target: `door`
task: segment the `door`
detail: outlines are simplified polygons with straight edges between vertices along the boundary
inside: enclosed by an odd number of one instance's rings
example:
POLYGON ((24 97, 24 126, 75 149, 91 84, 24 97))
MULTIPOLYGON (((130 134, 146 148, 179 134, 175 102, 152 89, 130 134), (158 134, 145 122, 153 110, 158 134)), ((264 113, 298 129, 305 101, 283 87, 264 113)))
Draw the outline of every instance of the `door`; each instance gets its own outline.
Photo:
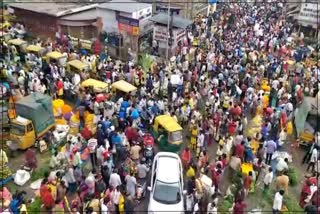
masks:
POLYGON ((34 128, 32 123, 30 123, 26 125, 26 133, 24 138, 24 142, 22 143, 21 147, 25 147, 21 149, 25 149, 29 148, 34 145, 36 138, 34 128))

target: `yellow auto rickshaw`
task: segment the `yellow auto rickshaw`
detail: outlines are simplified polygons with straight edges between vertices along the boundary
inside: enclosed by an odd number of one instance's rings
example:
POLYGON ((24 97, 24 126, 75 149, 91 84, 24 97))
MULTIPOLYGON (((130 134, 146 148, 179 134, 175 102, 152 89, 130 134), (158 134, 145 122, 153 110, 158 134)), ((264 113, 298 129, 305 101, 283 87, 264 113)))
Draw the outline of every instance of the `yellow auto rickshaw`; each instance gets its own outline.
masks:
POLYGON ((59 52, 55 51, 47 53, 45 57, 44 58, 44 59, 48 64, 52 62, 58 63, 56 64, 59 66, 65 66, 67 61, 67 55, 64 55, 59 52))
POLYGON ((183 131, 182 133, 183 128, 178 124, 174 118, 168 115, 160 115, 155 118, 153 128, 153 135, 155 139, 157 143, 158 141, 160 150, 165 151, 174 152, 178 152, 180 149, 182 143, 183 135, 183 131))
POLYGON ((79 60, 72 60, 67 63, 67 71, 71 73, 74 72, 79 73, 83 71, 87 71, 89 70, 89 66, 81 61, 79 60))
POLYGON ((26 48, 28 44, 27 45, 27 41, 20 39, 12 39, 8 41, 8 44, 15 47, 17 52, 21 53, 25 53, 26 52, 26 48))
POLYGON ((0 31, 0 38, 1 42, 5 41, 6 42, 10 40, 11 38, 11 34, 6 32, 0 31))
POLYGON ((25 58, 26 48, 28 44, 27 41, 25 41, 21 39, 12 39, 8 41, 9 48, 11 53, 12 53, 14 61, 16 62, 18 61, 25 62, 25 58))
POLYGON ((46 50, 44 47, 36 45, 31 45, 27 46, 26 50, 28 53, 32 53, 36 55, 37 56, 42 58, 45 54, 46 50))
POLYGON ((123 80, 119 80, 121 81, 114 82, 112 85, 112 91, 116 93, 125 94, 129 94, 129 93, 133 94, 137 91, 137 87, 136 87, 133 85, 123 80))
POLYGON ((107 93, 109 91, 108 84, 104 82, 98 80, 92 79, 88 79, 84 81, 81 84, 81 88, 83 88, 83 89, 92 87, 94 92, 97 93, 107 93))

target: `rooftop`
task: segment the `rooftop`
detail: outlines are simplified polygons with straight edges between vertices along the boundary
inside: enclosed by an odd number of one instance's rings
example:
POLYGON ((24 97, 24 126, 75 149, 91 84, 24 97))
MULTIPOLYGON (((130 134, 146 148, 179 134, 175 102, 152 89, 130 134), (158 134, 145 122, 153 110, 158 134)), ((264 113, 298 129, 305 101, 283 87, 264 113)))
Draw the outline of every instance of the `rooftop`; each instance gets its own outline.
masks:
POLYGON ((94 8, 98 5, 97 4, 89 3, 91 4, 81 3, 64 3, 44 2, 22 2, 20 3, 9 3, 9 7, 16 8, 26 10, 49 15, 57 17, 59 17, 87 10, 94 8))
POLYGON ((152 4, 142 3, 130 0, 112 0, 112 1, 98 5, 98 8, 106 9, 111 10, 128 13, 132 13, 148 7, 152 7, 152 4))
MULTIPOLYGON (((193 23, 192 22, 192 21, 188 19, 183 18, 179 16, 173 15, 173 21, 172 26, 177 28, 181 28, 185 29, 186 28, 193 23)), ((150 18, 151 21, 161 24, 166 25, 168 24, 168 19, 170 18, 167 13, 160 13, 150 18)))

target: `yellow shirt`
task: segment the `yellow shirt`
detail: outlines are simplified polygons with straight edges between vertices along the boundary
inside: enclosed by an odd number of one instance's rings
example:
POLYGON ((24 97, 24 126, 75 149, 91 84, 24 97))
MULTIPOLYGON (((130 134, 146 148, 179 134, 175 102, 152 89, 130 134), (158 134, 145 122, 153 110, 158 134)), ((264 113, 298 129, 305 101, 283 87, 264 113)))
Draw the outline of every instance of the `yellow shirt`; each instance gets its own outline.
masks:
POLYGON ((190 166, 186 173, 186 175, 189 179, 190 178, 194 176, 195 176, 195 170, 191 167, 190 166))
POLYGON ((125 200, 123 195, 121 195, 119 199, 119 212, 124 213, 124 204, 125 200))

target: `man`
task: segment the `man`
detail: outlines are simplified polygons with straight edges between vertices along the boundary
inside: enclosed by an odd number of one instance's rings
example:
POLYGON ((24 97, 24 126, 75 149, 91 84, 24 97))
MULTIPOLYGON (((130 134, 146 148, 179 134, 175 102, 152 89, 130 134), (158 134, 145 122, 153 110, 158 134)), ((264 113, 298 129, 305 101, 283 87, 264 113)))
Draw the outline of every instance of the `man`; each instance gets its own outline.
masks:
POLYGON ((281 190, 281 189, 285 191, 286 194, 288 194, 288 192, 289 178, 286 174, 286 172, 282 172, 281 175, 276 178, 276 188, 277 190, 281 190))
POLYGON ((135 145, 131 147, 130 152, 131 159, 135 161, 139 160, 141 148, 138 144, 135 144, 135 145))
POLYGON ((288 170, 288 158, 280 158, 276 166, 277 173, 278 172, 282 172, 286 170, 288 170))
POLYGON ((275 152, 277 147, 276 143, 272 140, 268 140, 270 141, 266 141, 264 147, 265 145, 266 151, 267 149, 266 154, 267 152, 266 157, 266 164, 270 165, 271 163, 272 156, 274 152, 275 152))
POLYGON ((130 196, 134 198, 136 195, 136 189, 137 183, 136 179, 131 172, 130 174, 129 174, 125 177, 126 185, 126 191, 130 196))
POLYGON ((147 174, 149 170, 150 169, 146 166, 145 161, 145 159, 143 158, 137 166, 137 172, 138 172, 137 174, 139 179, 143 179, 146 178, 147 174))
POLYGON ((311 144, 307 144, 309 145, 309 148, 304 157, 302 161, 302 164, 307 163, 310 161, 311 155, 316 144, 315 145, 315 141, 314 140, 311 144))
POLYGON ((245 149, 245 141, 240 142, 242 143, 236 145, 235 148, 235 156, 236 156, 242 160, 243 161, 245 149))
POLYGON ((317 162, 318 158, 318 147, 317 145, 315 146, 314 147, 311 154, 310 161, 307 168, 307 173, 311 167, 312 171, 313 173, 315 169, 315 163, 317 162))
POLYGON ((282 208, 283 198, 284 192, 285 194, 284 190, 280 190, 280 191, 276 193, 274 198, 273 205, 273 214, 277 214, 280 213, 280 212, 282 208))
POLYGON ((273 171, 271 166, 270 168, 269 166, 268 171, 265 176, 263 182, 264 182, 264 186, 263 193, 265 196, 267 192, 268 191, 273 179, 273 171))
POLYGON ((115 189, 122 184, 120 176, 118 173, 118 170, 116 169, 115 168, 113 172, 110 176, 109 183, 109 185, 115 189))
POLYGON ((96 150, 98 143, 97 144, 97 139, 93 138, 92 138, 88 140, 88 147, 90 151, 90 157, 92 168, 95 168, 96 164, 97 166, 97 161, 96 150))

